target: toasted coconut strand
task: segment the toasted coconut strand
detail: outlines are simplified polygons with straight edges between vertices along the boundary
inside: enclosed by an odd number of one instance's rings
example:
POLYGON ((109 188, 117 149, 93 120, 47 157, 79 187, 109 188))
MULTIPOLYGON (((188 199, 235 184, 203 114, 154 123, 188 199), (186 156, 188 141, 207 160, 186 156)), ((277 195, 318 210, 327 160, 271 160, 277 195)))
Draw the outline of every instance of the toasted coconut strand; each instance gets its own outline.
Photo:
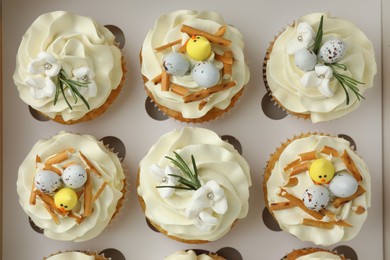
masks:
POLYGON ((217 92, 219 92, 230 88, 235 86, 237 84, 233 81, 229 81, 216 85, 212 87, 195 92, 184 97, 183 98, 183 99, 185 103, 202 100, 203 99, 217 92))
POLYGON ((358 197, 366 192, 366 190, 360 185, 359 184, 357 191, 352 195, 350 197, 344 198, 336 197, 338 198, 334 199, 332 203, 335 208, 339 208, 342 205, 358 197))
POLYGON ((337 150, 333 148, 328 146, 324 146, 320 152, 321 153, 329 155, 332 155, 334 157, 338 157, 340 156, 337 150))
POLYGON ((364 207, 359 205, 356 209, 355 212, 358 216, 359 215, 363 214, 366 210, 364 207))
POLYGON ((161 91, 169 91, 170 87, 170 77, 169 75, 165 70, 164 68, 162 71, 161 87, 161 91))
POLYGON ((90 171, 87 170, 87 180, 85 185, 84 186, 84 216, 87 217, 91 215, 92 211, 92 180, 91 176, 90 171))
POLYGON ((85 218, 86 217, 82 216, 78 218, 75 219, 77 220, 75 220, 77 224, 81 224, 85 219, 85 218))
POLYGON ((231 59, 231 64, 227 62, 225 63, 224 61, 223 74, 225 76, 231 76, 232 74, 232 65, 234 61, 233 55, 232 51, 226 51, 224 54, 224 56, 230 61, 231 59))
POLYGON ((56 164, 60 163, 65 160, 69 158, 69 154, 74 153, 75 150, 72 148, 70 148, 63 151, 51 157, 45 161, 45 164, 48 165, 56 164))
POLYGON ((336 222, 337 221, 336 216, 336 214, 335 213, 331 211, 326 209, 321 209, 323 210, 318 211, 322 214, 328 217, 332 222, 336 222))
POLYGON ((52 197, 38 190, 35 190, 35 193, 40 197, 42 201, 48 204, 52 210, 63 216, 66 216, 67 212, 63 212, 59 211, 59 210, 56 206, 52 197))
POLYGON ((290 201, 291 203, 292 204, 300 208, 308 214, 316 219, 320 220, 321 219, 324 217, 322 214, 316 211, 311 210, 305 206, 302 200, 298 198, 293 195, 282 189, 280 195, 290 201))
POLYGON ((198 105, 198 110, 202 110, 207 103, 207 101, 206 100, 202 100, 198 105))
POLYGON ((178 50, 178 52, 183 53, 187 52, 186 51, 187 44, 189 40, 189 38, 178 50))
POLYGON ((50 164, 45 164, 44 168, 42 169, 44 170, 48 170, 52 171, 56 173, 60 176, 62 175, 62 174, 61 170, 55 167, 50 164))
POLYGON ((104 181, 103 183, 97 192, 94 196, 92 200, 92 201, 96 201, 100 195, 103 191, 106 185, 107 185, 107 181, 104 181))
POLYGON ((287 171, 295 166, 299 164, 300 160, 301 159, 297 159, 293 161, 286 165, 283 169, 285 171, 287 171))
POLYGON ((182 40, 180 39, 175 41, 174 41, 166 44, 156 48, 155 47, 155 51, 159 52, 171 47, 178 44, 181 44, 182 40))
POLYGON ((30 205, 34 205, 36 204, 36 200, 35 185, 35 181, 33 181, 31 190, 30 195, 29 203, 30 205))
POLYGON ((35 163, 36 165, 36 169, 38 167, 38 163, 41 163, 42 161, 39 155, 37 153, 36 155, 35 163))
POLYGON ((297 185, 298 183, 298 178, 294 177, 290 178, 289 178, 288 182, 285 186, 284 184, 284 187, 293 187, 297 185))
POLYGON ((272 211, 288 209, 294 207, 298 206, 294 204, 293 204, 289 201, 285 201, 287 202, 282 202, 272 203, 270 204, 270 208, 272 211))
POLYGON ((309 170, 311 163, 310 161, 306 161, 304 162, 294 166, 292 169, 291 174, 290 172, 290 177, 301 173, 306 171, 309 170))
POLYGON ((52 210, 49 204, 45 202, 43 202, 43 204, 46 210, 48 211, 52 218, 54 222, 58 225, 60 224, 58 217, 52 210))
POLYGON ((299 156, 301 160, 302 161, 306 161, 313 160, 318 158, 317 156, 317 152, 315 151, 310 151, 312 152, 308 152, 300 154, 299 155, 299 156))
POLYGON ((78 200, 80 197, 81 197, 84 192, 84 189, 81 189, 76 192, 78 200))
POLYGON ((341 158, 344 163, 348 169, 352 174, 355 179, 359 182, 361 182, 363 178, 362 177, 359 171, 354 162, 346 150, 344 150, 343 155, 342 153, 341 158))
POLYGON ((188 94, 189 90, 186 88, 182 86, 175 84, 171 84, 171 91, 174 93, 184 97, 184 96, 188 94))
POLYGON ((215 36, 221 37, 225 34, 227 27, 228 26, 225 25, 221 26, 215 34, 215 36))
POLYGON ((81 216, 78 216, 71 212, 69 212, 68 217, 73 218, 74 218, 76 223, 79 224, 85 219, 81 216))
POLYGON ((181 33, 182 32, 186 33, 191 36, 194 35, 204 36, 206 38, 211 42, 217 44, 219 44, 226 47, 229 46, 230 46, 231 42, 230 40, 214 35, 200 30, 194 28, 186 25, 182 25, 181 29, 181 33))
POLYGON ((302 224, 306 226, 317 227, 317 228, 328 229, 333 229, 334 225, 333 223, 328 222, 320 221, 304 218, 302 224))
POLYGON ((99 177, 103 176, 100 173, 92 164, 80 150, 79 153, 79 154, 82 160, 86 165, 88 169, 89 169, 99 177))
POLYGON ((354 226, 349 223, 343 220, 339 220, 337 221, 330 221, 331 224, 332 222, 332 224, 344 227, 352 227, 354 226))
POLYGON ((62 165, 62 168, 65 169, 70 166, 73 165, 77 164, 77 163, 73 161, 69 161, 71 162, 68 162, 62 165))
POLYGON ((231 51, 226 51, 223 56, 216 54, 215 55, 215 60, 217 60, 225 64, 225 65, 227 64, 232 65, 234 61, 233 60, 233 56, 231 51))
POLYGON ((152 79, 152 82, 155 84, 157 84, 161 82, 162 78, 162 74, 159 74, 159 75, 152 79))

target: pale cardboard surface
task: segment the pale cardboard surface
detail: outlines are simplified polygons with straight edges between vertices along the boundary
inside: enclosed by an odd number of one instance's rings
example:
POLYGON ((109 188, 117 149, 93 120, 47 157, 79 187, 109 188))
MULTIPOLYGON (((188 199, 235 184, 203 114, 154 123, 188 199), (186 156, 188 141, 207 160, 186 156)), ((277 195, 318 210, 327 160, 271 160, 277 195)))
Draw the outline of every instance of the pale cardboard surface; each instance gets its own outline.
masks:
POLYGON ((294 248, 306 247, 314 244, 302 242, 286 233, 269 231, 262 222, 261 215, 264 205, 261 187, 263 169, 269 154, 283 141, 295 134, 310 131, 324 131, 336 134, 346 134, 354 138, 360 155, 364 158, 372 174, 372 206, 369 210, 369 216, 360 234, 350 242, 342 243, 354 248, 361 259, 383 259, 382 139, 381 56, 381 1, 348 0, 323 2, 304 0, 287 1, 279 0, 257 2, 246 0, 237 1, 231 4, 214 1, 199 0, 190 2, 173 0, 163 2, 150 0, 138 1, 113 0, 109 1, 86 0, 82 1, 50 1, 4 0, 2 12, 4 41, 3 46, 3 149, 4 153, 3 178, 3 259, 39 259, 59 250, 81 249, 100 250, 111 247, 119 249, 129 259, 160 259, 178 249, 199 248, 215 251, 222 247, 229 246, 239 249, 244 259, 279 259, 294 248), (242 143, 244 156, 250 164, 253 184, 251 189, 250 210, 248 217, 233 228, 230 233, 218 241, 199 246, 193 246, 176 242, 151 231, 146 225, 136 197, 135 178, 139 161, 161 134, 186 125, 172 120, 158 121, 149 118, 144 108, 146 95, 143 90, 138 61, 139 49, 147 32, 153 25, 157 16, 178 9, 214 10, 223 14, 227 22, 239 28, 245 38, 247 59, 251 73, 251 79, 244 95, 234 109, 222 119, 202 125, 219 133, 233 135, 242 143), (66 10, 93 17, 102 24, 115 24, 125 32, 126 44, 123 51, 128 63, 127 82, 119 98, 105 114, 93 121, 72 126, 64 126, 51 122, 38 122, 31 117, 25 104, 20 100, 11 77, 15 67, 15 56, 21 37, 33 20, 42 13, 55 10, 66 10), (261 100, 265 92, 261 74, 262 62, 268 43, 278 31, 301 15, 319 11, 328 11, 333 15, 354 21, 373 41, 379 69, 374 88, 365 92, 366 99, 358 110, 340 120, 315 125, 290 117, 277 121, 266 118, 261 109, 261 100), (81 243, 53 241, 31 230, 25 214, 19 205, 15 187, 18 166, 33 145, 39 138, 52 136, 62 130, 94 135, 99 138, 108 135, 118 136, 126 145, 127 155, 124 161, 130 184, 127 200, 120 214, 108 229, 95 239, 81 243))

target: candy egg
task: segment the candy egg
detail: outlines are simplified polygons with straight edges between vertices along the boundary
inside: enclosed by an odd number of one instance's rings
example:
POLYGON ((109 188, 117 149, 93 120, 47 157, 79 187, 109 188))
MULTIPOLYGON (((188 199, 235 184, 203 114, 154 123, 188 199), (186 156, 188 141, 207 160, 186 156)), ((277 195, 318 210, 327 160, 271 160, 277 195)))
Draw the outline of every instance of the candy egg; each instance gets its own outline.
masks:
POLYGON ((44 170, 37 172, 34 179, 34 184, 37 189, 44 193, 48 193, 48 194, 52 193, 61 187, 62 183, 61 182, 61 177, 56 173, 52 171, 48 170, 44 170))
POLYGON ((317 63, 317 57, 315 53, 308 49, 304 48, 299 50, 295 53, 294 60, 295 63, 298 68, 304 71, 312 71, 317 63))
POLYGON ((209 62, 198 62, 194 67, 192 71, 192 75, 193 79, 199 86, 207 88, 211 87, 215 85, 219 82, 220 78, 220 73, 216 66, 213 64, 209 62))
POLYGON ((173 76, 182 76, 186 74, 190 69, 190 62, 188 58, 183 54, 182 53, 172 52, 164 57, 163 63, 163 67, 166 71, 169 74, 173 76))
POLYGON ((77 202, 77 196, 76 192, 72 189, 68 188, 61 188, 54 196, 54 202, 57 208, 61 211, 68 211, 72 209, 76 206, 77 202))
POLYGON ((331 64, 336 62, 340 60, 343 56, 345 52, 347 47, 345 43, 342 40, 338 39, 331 39, 327 41, 320 47, 319 54, 320 59, 327 63, 331 64))
POLYGON ((348 197, 352 195, 357 191, 358 187, 358 183, 356 179, 351 175, 347 173, 344 171, 334 176, 332 180, 329 184, 329 188, 331 192, 332 193, 336 196, 339 197, 344 198, 348 197))
POLYGON ((309 170, 309 174, 311 178, 314 182, 318 184, 322 184, 329 183, 333 177, 335 172, 335 169, 333 165, 329 160, 322 158, 313 161, 310 166, 309 170))
POLYGON ((64 171, 61 177, 65 185, 70 188, 76 189, 82 187, 85 183, 87 179, 87 175, 86 171, 82 166, 75 164, 67 167, 64 171))
POLYGON ((314 185, 307 188, 302 197, 303 202, 306 207, 312 210, 317 211, 318 211, 324 208, 328 205, 330 198, 330 194, 327 188, 321 185, 314 185))
POLYGON ((186 48, 187 54, 193 59, 198 61, 202 61, 208 58, 211 53, 211 45, 207 38, 206 38, 202 36, 192 36, 187 43, 186 48))

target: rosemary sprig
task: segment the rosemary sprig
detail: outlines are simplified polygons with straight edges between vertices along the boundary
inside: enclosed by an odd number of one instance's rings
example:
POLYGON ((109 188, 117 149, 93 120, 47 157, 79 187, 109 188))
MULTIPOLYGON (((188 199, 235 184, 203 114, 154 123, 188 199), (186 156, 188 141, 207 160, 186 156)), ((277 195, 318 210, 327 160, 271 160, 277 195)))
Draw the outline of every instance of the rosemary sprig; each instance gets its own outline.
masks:
POLYGON ((340 83, 343 88, 346 95, 346 104, 348 105, 350 100, 349 93, 347 87, 354 93, 359 101, 360 101, 361 98, 365 99, 364 98, 359 92, 359 88, 357 87, 359 84, 364 85, 365 83, 356 80, 348 76, 341 74, 337 71, 337 69, 341 69, 345 71, 347 70, 347 67, 343 64, 336 63, 328 64, 330 63, 325 63, 325 65, 329 66, 332 70, 333 75, 338 82, 340 83))
POLYGON ((314 44, 313 51, 317 55, 320 48, 322 43, 323 33, 323 16, 321 16, 321 18, 318 30, 316 36, 314 44))
POLYGON ((193 170, 191 170, 187 164, 183 159, 178 153, 174 152, 175 158, 173 158, 168 156, 164 157, 168 159, 186 176, 182 176, 174 174, 168 174, 168 176, 171 176, 177 178, 179 183, 183 185, 184 186, 174 186, 164 185, 156 186, 156 188, 172 188, 179 189, 192 190, 196 190, 200 188, 201 184, 198 177, 198 172, 194 156, 192 155, 191 154, 191 159, 193 166, 193 170))
POLYGON ((87 101, 84 97, 79 91, 77 87, 88 87, 89 82, 82 82, 73 80, 69 78, 68 77, 63 69, 61 69, 59 73, 58 79, 58 83, 56 87, 56 91, 54 99, 54 105, 57 103, 59 95, 62 94, 62 97, 63 95, 65 101, 71 110, 73 110, 72 106, 71 105, 66 96, 65 89, 69 89, 74 100, 74 104, 76 104, 78 100, 79 97, 89 110, 91 108, 90 107, 87 101))

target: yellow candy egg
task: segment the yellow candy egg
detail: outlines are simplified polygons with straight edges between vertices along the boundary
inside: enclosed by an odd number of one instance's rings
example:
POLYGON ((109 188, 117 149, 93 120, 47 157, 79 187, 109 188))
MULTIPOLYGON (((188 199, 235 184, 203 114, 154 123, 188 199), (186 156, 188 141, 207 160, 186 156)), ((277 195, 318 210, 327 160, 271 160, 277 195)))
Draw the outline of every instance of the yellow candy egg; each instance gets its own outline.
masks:
POLYGON ((193 59, 198 61, 202 61, 206 59, 210 56, 211 52, 211 45, 207 38, 206 38, 202 36, 193 36, 187 43, 186 48, 187 54, 193 59))
POLYGON ((61 211, 68 211, 72 209, 76 206, 77 202, 77 195, 75 191, 73 189, 69 188, 62 188, 55 194, 54 198, 54 202, 57 208, 61 211))
POLYGON ((333 165, 329 160, 322 158, 313 161, 311 165, 309 170, 309 174, 311 178, 314 182, 318 184, 322 184, 329 183, 333 177, 335 172, 335 169, 333 165))

